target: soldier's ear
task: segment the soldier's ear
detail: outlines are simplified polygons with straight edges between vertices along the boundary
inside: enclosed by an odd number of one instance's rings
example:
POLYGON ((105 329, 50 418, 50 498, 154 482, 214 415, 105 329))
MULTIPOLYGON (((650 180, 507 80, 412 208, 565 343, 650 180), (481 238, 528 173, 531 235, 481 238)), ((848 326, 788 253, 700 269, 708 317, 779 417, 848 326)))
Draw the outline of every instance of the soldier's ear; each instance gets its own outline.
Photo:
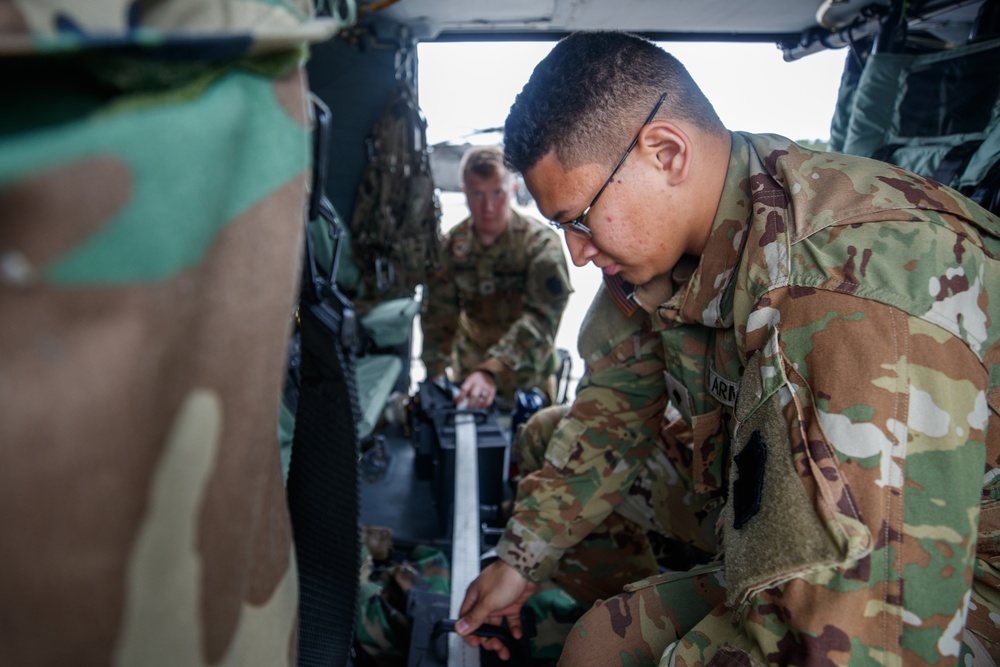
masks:
POLYGON ((654 120, 640 131, 638 147, 664 176, 670 185, 678 185, 687 178, 690 170, 691 158, 693 145, 690 136, 678 125, 668 120, 654 120))

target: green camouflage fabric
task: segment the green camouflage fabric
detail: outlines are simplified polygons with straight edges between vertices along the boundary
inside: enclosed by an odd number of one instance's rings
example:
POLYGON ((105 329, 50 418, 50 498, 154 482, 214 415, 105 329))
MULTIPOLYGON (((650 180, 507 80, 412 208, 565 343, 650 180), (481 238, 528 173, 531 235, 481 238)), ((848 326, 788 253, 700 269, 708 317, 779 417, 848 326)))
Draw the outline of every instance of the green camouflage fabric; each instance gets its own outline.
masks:
POLYGON ((304 3, 267 2, 199 3, 0 2, 0 66, 5 73, 0 125, 0 464, 5 475, 0 488, 0 598, 0 665, 295 665, 298 582, 277 442, 277 406, 285 367, 290 314, 296 301, 310 165, 310 118, 303 67, 306 41, 319 35, 304 3), (218 18, 193 35, 184 22, 216 12, 218 18))
POLYGON ((658 573, 658 565, 647 532, 663 534, 710 552, 715 551, 715 526, 721 504, 716 496, 695 492, 691 469, 691 435, 676 410, 666 411, 663 349, 659 335, 651 329, 648 315, 640 310, 626 317, 607 289, 600 289, 582 324, 578 348, 587 368, 572 406, 550 406, 533 416, 515 438, 515 455, 523 476, 519 479, 513 513, 497 546, 498 556, 534 583, 552 579, 578 601, 587 605, 618 592, 626 583, 658 573))
POLYGON ((412 624, 406 615, 408 591, 415 589, 447 594, 450 590, 450 567, 447 557, 440 551, 428 546, 418 545, 408 555, 405 561, 393 564, 376 571, 371 552, 366 547, 362 547, 362 562, 356 633, 358 644, 378 665, 406 665, 412 624))
POLYGON ((563 659, 566 664, 968 665, 975 657, 1000 659, 1000 549, 1000 428, 998 424, 1000 307, 1000 221, 951 189, 898 168, 863 158, 808 150, 778 136, 734 133, 732 156, 721 201, 706 250, 682 288, 664 302, 649 298, 655 291, 636 293, 666 340, 685 336, 683 327, 702 326, 714 332, 702 385, 715 395, 726 415, 715 458, 724 460, 729 496, 722 514, 723 561, 691 587, 682 574, 670 573, 635 585, 586 613, 569 637, 563 659))
MULTIPOLYGON (((575 640, 566 642, 558 664, 568 666, 589 665, 626 665, 630 667, 656 667, 660 653, 684 631, 707 618, 718 618, 716 610, 725 600, 724 582, 720 565, 703 565, 689 570, 663 573, 626 585, 622 593, 611 598, 595 602, 585 618, 567 635, 575 640)), ((717 664, 750 665, 754 663, 738 659, 731 663, 721 662, 717 664)), ((728 617, 722 622, 731 627, 728 617)), ((806 664, 791 662, 787 664, 806 664)))
POLYGON ((537 386, 552 394, 558 360, 555 351, 555 335, 572 290, 561 241, 554 230, 540 222, 511 210, 509 226, 495 243, 487 247, 481 246, 473 231, 470 217, 449 231, 443 242, 442 269, 429 280, 422 322, 423 344, 422 360, 430 377, 449 370, 452 381, 459 381, 475 370, 487 370, 496 377, 499 397, 512 401, 516 388, 537 386))
MULTIPOLYGON (((374 664, 384 667, 402 667, 409 663, 408 652, 411 640, 411 620, 406 616, 408 591, 415 589, 447 594, 450 590, 450 565, 446 556, 439 550, 426 545, 418 545, 411 550, 404 561, 386 565, 377 561, 369 548, 363 544, 356 631, 357 643, 374 664)), ((536 619, 536 634, 530 640, 533 665, 555 664, 562 650, 566 636, 586 609, 560 588, 549 583, 530 597, 524 606, 531 609, 536 619)))
POLYGON ((560 587, 551 582, 547 582, 524 603, 524 607, 531 609, 535 616, 536 634, 529 641, 533 666, 555 665, 561 655, 566 638, 578 619, 586 612, 587 608, 576 600, 560 587))

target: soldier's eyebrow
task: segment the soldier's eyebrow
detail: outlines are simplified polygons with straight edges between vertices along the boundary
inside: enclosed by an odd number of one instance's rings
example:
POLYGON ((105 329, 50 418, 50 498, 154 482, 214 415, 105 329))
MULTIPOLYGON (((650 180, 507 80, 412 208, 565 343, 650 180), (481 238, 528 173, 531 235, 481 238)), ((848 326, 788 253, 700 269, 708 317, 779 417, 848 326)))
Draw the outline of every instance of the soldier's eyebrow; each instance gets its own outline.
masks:
POLYGON ((548 218, 550 220, 559 224, 563 224, 559 221, 569 214, 569 210, 564 209, 555 213, 552 217, 548 218))

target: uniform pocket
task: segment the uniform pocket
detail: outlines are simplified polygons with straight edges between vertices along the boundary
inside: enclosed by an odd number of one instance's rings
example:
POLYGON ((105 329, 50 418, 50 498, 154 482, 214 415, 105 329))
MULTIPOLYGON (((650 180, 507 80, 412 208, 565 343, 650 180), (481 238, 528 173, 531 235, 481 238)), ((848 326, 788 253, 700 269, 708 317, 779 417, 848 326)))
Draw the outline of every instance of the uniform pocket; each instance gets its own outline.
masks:
POLYGON ((720 490, 724 484, 723 473, 724 457, 720 454, 724 451, 723 416, 724 409, 721 405, 713 411, 692 417, 692 477, 695 493, 714 493, 720 490))
POLYGON ((559 470, 564 469, 568 464, 571 456, 577 448, 577 444, 582 436, 587 430, 587 426, 579 420, 568 418, 561 421, 549 442, 545 456, 546 460, 559 470))

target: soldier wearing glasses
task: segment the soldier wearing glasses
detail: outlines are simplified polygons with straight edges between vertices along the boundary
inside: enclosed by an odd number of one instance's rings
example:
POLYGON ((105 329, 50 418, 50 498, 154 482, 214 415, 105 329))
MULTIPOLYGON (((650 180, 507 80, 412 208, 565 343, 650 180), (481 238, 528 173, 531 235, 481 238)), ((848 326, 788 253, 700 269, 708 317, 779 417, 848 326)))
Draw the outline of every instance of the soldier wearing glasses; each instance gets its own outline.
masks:
MULTIPOLYGON (((697 491, 726 496, 718 526, 719 556, 713 564, 685 572, 670 572, 630 585, 619 595, 595 604, 570 634, 561 659, 564 665, 693 664, 969 664, 1000 660, 998 537, 1000 533, 1000 371, 995 367, 1000 349, 1000 221, 955 191, 891 165, 852 156, 811 151, 779 136, 728 131, 682 65, 653 43, 625 33, 595 32, 568 36, 541 62, 510 110, 505 133, 507 163, 522 173, 542 213, 564 229, 572 259, 639 286, 631 299, 649 313, 662 339, 668 370, 663 389, 693 432, 689 458, 676 463, 697 491)), ((468 605, 460 629, 466 635, 480 622, 511 616, 519 601, 494 597, 492 607, 468 605)), ((497 640, 466 639, 502 653, 497 640)))

